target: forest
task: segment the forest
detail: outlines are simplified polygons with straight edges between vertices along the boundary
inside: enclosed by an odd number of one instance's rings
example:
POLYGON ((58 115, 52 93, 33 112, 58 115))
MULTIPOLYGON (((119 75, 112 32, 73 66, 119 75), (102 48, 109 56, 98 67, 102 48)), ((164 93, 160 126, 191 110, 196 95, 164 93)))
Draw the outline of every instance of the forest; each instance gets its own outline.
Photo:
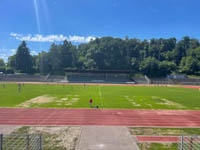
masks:
POLYGON ((42 51, 37 55, 32 56, 28 47, 25 41, 20 44, 15 55, 9 57, 7 64, 0 58, 0 72, 9 73, 15 73, 13 72, 32 74, 64 74, 66 69, 83 70, 129 70, 136 74, 144 74, 153 77, 164 77, 173 73, 178 73, 190 75, 200 75, 200 43, 198 39, 192 38, 186 36, 179 40, 175 38, 170 38, 166 39, 162 38, 158 39, 154 38, 149 40, 143 40, 125 37, 124 39, 111 37, 96 38, 96 39, 84 44, 74 45, 66 40, 61 44, 52 43, 48 51, 42 51))

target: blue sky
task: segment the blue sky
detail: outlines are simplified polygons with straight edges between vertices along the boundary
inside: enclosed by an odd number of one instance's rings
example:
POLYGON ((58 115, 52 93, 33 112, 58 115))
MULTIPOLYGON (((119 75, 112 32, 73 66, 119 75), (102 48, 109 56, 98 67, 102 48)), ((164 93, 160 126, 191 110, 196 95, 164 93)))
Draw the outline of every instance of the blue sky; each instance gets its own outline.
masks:
POLYGON ((110 36, 123 38, 127 36, 130 38, 149 39, 154 38, 164 38, 175 37, 179 39, 186 35, 191 37, 200 39, 200 8, 199 10, 200 0, 0 0, 0 58, 6 60, 8 56, 14 54, 18 46, 21 42, 21 40, 26 40, 30 49, 32 54, 36 54, 42 50, 47 51, 52 42, 60 42, 66 39, 76 44, 87 42, 96 37, 110 36))

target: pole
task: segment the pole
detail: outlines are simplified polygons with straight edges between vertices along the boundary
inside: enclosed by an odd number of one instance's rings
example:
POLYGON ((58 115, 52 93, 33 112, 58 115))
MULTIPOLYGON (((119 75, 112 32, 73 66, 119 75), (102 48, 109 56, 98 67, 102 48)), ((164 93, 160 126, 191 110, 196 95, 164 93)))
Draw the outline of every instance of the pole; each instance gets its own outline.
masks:
POLYGON ((194 149, 193 148, 193 137, 191 137, 190 140, 190 150, 194 149))
POLYGON ((0 134, 0 150, 3 150, 3 134, 0 134))
POLYGON ((183 150, 183 141, 184 137, 182 135, 181 137, 181 150, 183 150))
POLYGON ((39 138, 39 143, 40 141, 39 145, 39 149, 42 150, 42 135, 40 135, 39 138))
POLYGON ((27 135, 27 141, 26 150, 29 150, 29 146, 30 140, 29 135, 27 135))

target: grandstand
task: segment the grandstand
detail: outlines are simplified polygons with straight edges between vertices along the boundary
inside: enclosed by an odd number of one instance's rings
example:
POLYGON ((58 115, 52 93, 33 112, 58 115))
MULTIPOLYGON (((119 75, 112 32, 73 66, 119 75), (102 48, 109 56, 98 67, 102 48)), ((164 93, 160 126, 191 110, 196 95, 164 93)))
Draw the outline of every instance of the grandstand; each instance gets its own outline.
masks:
POLYGON ((150 79, 151 81, 150 80, 151 84, 175 84, 171 79, 167 78, 152 78, 150 79))
POLYGON ((0 80, 0 81, 13 82, 44 82, 45 80, 45 76, 41 75, 24 75, 8 74, 3 74, 5 75, 1 75, 0 80))
POLYGON ((173 84, 187 85, 200 85, 200 79, 184 78, 186 79, 170 79, 175 83, 173 84))
POLYGON ((132 77, 132 80, 137 84, 147 84, 147 79, 146 81, 145 77, 132 77))
POLYGON ((77 83, 128 83, 132 82, 129 77, 130 71, 109 71, 101 70, 103 71, 91 70, 66 70, 66 78, 67 82, 75 83, 79 82, 77 83))
POLYGON ((175 84, 184 85, 200 85, 200 79, 186 78, 151 78, 143 76, 139 77, 131 77, 130 79, 130 71, 102 71, 92 70, 94 71, 88 70, 67 70, 65 75, 51 75, 49 74, 45 76, 46 75, 38 75, 18 74, 0 74, 0 82, 4 81, 5 82, 53 82, 74 83, 109 83, 138 84, 167 84, 171 85, 175 84))
POLYGON ((64 80, 65 76, 57 75, 49 75, 46 80, 48 82, 60 82, 64 80))

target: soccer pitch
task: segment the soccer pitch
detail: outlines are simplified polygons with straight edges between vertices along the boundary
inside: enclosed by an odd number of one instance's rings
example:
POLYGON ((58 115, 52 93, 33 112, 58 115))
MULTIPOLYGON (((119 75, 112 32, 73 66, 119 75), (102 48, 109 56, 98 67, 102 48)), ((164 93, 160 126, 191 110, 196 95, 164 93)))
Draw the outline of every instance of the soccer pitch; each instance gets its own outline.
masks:
POLYGON ((184 88, 176 87, 148 87, 132 86, 90 85, 73 85, 65 84, 67 85, 33 84, 29 84, 21 85, 21 89, 19 90, 18 84, 5 84, 5 88, 2 83, 0 86, 0 107, 15 107, 38 108, 89 108, 89 99, 92 98, 93 100, 93 107, 98 106, 101 108, 139 109, 161 109, 184 110, 200 110, 200 94, 199 90, 195 89, 184 88))

